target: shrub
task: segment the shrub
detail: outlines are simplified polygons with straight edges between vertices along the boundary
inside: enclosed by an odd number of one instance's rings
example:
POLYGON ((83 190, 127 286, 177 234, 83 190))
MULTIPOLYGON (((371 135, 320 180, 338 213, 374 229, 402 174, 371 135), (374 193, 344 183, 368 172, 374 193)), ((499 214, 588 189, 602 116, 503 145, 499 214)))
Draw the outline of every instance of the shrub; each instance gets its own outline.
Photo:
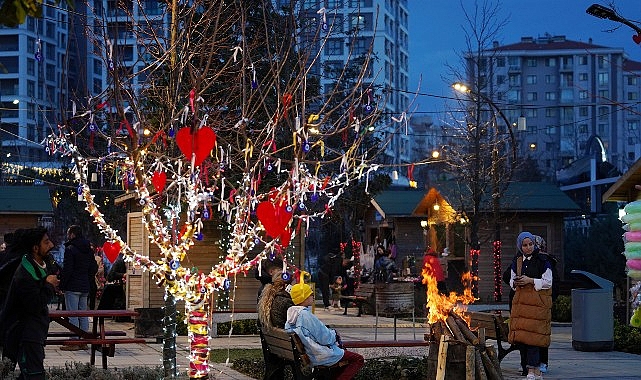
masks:
POLYGON ((569 296, 559 295, 552 305, 552 320, 559 322, 572 322, 571 297, 569 296))
MULTIPOLYGON (((233 321, 233 328, 232 335, 258 335, 259 333, 256 319, 247 319, 243 320, 237 320, 233 321)), ((231 326, 231 322, 226 322, 222 323, 217 323, 217 331, 218 335, 227 335, 229 332, 231 326)))
POLYGON ((617 319, 614 322, 614 350, 619 351, 637 354, 641 354, 641 329, 630 326, 631 325, 620 323, 617 319))

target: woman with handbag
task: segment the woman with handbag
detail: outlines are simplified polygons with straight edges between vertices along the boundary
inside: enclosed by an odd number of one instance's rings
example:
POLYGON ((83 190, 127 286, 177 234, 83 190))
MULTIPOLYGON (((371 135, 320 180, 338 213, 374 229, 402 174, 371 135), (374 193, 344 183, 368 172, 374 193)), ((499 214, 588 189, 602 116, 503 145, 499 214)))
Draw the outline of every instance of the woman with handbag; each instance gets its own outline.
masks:
POLYGON ((515 291, 510 318, 509 343, 522 343, 526 348, 528 373, 526 379, 531 380, 542 379, 540 368, 540 347, 549 347, 551 331, 551 314, 552 300, 551 289, 553 280, 552 267, 546 255, 539 255, 538 250, 535 250, 535 236, 529 232, 524 231, 517 236, 517 246, 520 253, 512 260, 510 285, 515 291))

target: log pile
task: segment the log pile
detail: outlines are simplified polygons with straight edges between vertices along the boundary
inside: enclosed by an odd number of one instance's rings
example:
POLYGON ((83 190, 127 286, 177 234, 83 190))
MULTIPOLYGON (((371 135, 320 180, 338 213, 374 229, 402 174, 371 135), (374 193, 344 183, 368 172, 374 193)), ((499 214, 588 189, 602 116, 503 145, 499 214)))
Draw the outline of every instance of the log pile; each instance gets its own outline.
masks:
POLYGON ((446 318, 430 325, 430 331, 425 338, 431 342, 428 358, 428 379, 442 380, 447 379, 484 380, 503 380, 500 365, 496 351, 492 344, 486 344, 482 329, 476 332, 472 332, 466 322, 459 316, 452 312, 446 318))

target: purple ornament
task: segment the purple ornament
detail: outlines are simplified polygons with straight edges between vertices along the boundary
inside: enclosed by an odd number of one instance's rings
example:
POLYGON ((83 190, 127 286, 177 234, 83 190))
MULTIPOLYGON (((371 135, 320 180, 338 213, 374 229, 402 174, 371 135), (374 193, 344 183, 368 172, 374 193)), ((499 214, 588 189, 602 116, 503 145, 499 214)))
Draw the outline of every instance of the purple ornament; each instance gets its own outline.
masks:
POLYGON ((300 211, 305 210, 305 206, 304 203, 301 202, 301 204, 300 202, 298 207, 300 211))
POLYGON ((303 146, 303 150, 305 153, 309 152, 309 151, 311 148, 309 142, 305 141, 304 145, 303 146))
POLYGON ((203 219, 205 220, 209 220, 210 216, 209 211, 206 207, 203 211, 202 216, 203 219))
POLYGON ((200 232, 198 232, 196 236, 196 240, 201 241, 203 240, 203 234, 200 232))
POLYGON ((318 194, 314 193, 315 194, 312 194, 310 198, 312 202, 317 202, 319 198, 318 194))

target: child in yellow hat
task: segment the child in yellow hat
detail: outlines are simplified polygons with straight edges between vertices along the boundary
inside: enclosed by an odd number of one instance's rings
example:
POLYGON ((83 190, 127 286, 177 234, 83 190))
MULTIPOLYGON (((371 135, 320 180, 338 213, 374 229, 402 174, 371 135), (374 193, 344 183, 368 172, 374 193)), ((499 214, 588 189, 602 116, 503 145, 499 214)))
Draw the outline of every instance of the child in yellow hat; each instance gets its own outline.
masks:
POLYGON ((296 332, 305 347, 305 351, 309 358, 312 366, 331 366, 342 360, 349 363, 341 369, 336 379, 352 379, 364 364, 364 360, 361 355, 345 350, 340 347, 339 339, 335 330, 330 329, 311 312, 311 307, 314 302, 314 296, 311 287, 303 282, 301 276, 301 282, 292 286, 290 293, 294 305, 288 309, 285 330, 289 332, 296 332))

